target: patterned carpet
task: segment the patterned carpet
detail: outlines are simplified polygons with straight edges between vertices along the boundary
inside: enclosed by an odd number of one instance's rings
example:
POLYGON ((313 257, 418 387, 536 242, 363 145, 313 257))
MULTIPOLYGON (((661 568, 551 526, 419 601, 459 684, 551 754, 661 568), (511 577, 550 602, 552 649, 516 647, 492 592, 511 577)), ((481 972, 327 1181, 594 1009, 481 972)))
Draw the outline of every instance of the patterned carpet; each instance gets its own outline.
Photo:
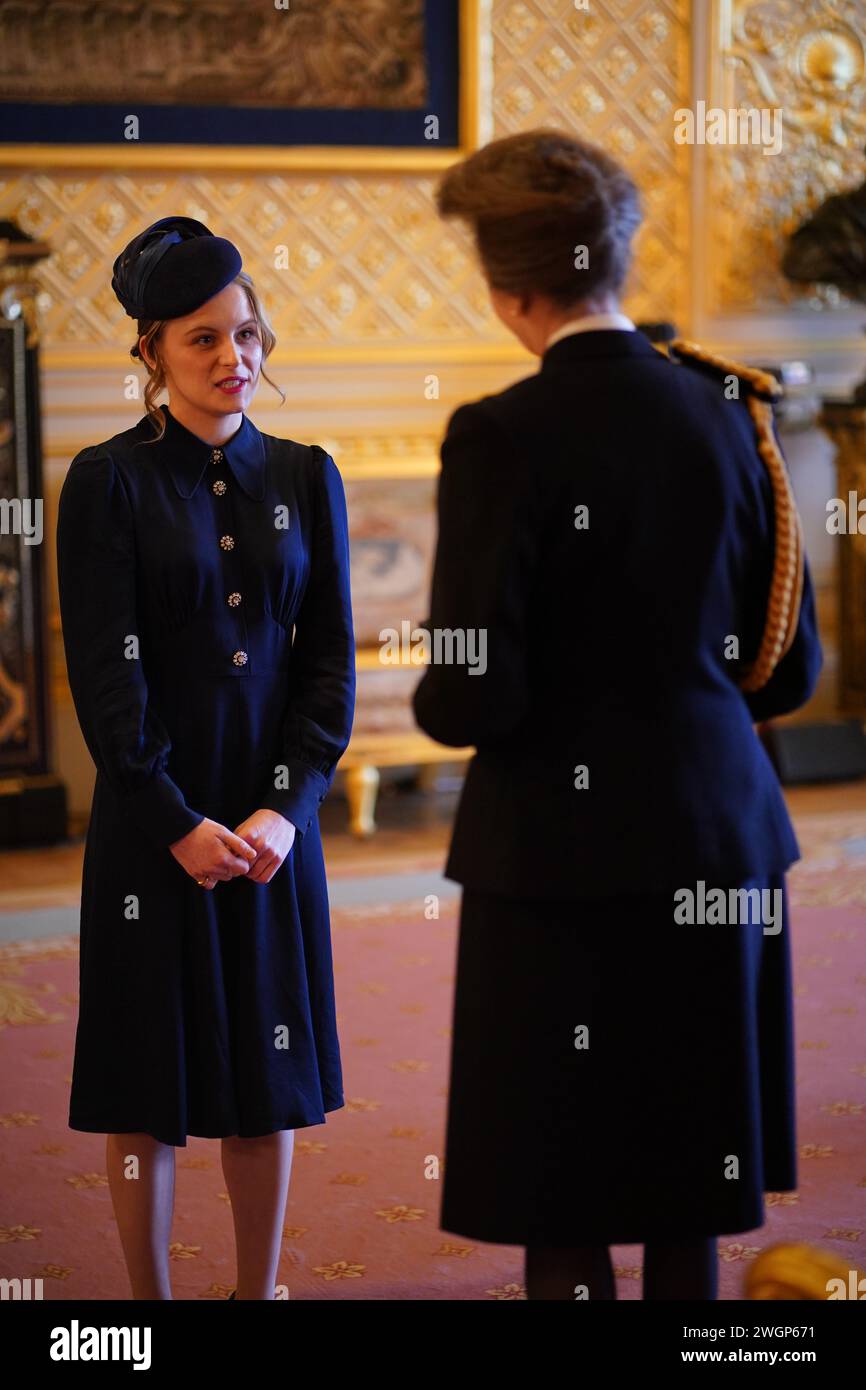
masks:
MULTIPOLYGON (((297 1132, 280 1276, 292 1299, 524 1299, 522 1249, 473 1243, 438 1229, 439 1183, 435 1165, 442 1156, 457 915, 457 901, 441 899, 439 918, 427 919, 423 896, 333 908, 338 1012, 348 1104, 320 1126, 297 1132)), ((795 969, 800 1185, 798 1192, 768 1195, 766 1225, 741 1237, 719 1236, 720 1298, 739 1298, 745 1266, 767 1245, 780 1241, 811 1241, 862 1267, 866 1260, 866 815, 800 816, 797 826, 804 858, 790 874, 795 969)), ((128 1286, 112 1215, 101 1136, 73 1132, 65 1125, 77 1000, 78 940, 70 935, 0 945, 0 1046, 2 1050, 0 1276, 43 1278, 46 1299, 127 1299, 128 1286)), ((231 1219, 216 1141, 192 1139, 177 1154, 177 1189, 171 1258, 175 1298, 222 1299, 235 1284, 231 1219)), ((614 1247, 619 1298, 640 1298, 641 1247, 614 1247)))

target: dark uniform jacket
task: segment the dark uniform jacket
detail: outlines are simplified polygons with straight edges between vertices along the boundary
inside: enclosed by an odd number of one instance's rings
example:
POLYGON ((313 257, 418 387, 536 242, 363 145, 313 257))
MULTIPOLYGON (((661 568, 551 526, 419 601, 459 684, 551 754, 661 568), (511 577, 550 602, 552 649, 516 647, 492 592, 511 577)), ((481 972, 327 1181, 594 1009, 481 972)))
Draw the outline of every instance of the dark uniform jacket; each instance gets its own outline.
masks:
POLYGON ((466 774, 445 874, 470 888, 522 897, 566 898, 661 890, 702 879, 721 886, 786 868, 800 854, 776 776, 753 724, 795 709, 811 696, 821 664, 812 585, 807 565, 800 618, 794 642, 764 690, 744 696, 737 682, 757 653, 765 621, 773 558, 773 495, 740 380, 740 399, 727 399, 722 371, 665 357, 638 331, 598 329, 565 336, 546 350, 538 373, 452 413, 443 445, 438 497, 439 532, 427 629, 485 631, 486 671, 445 659, 429 664, 414 694, 414 711, 421 728, 443 745, 476 748, 466 774))

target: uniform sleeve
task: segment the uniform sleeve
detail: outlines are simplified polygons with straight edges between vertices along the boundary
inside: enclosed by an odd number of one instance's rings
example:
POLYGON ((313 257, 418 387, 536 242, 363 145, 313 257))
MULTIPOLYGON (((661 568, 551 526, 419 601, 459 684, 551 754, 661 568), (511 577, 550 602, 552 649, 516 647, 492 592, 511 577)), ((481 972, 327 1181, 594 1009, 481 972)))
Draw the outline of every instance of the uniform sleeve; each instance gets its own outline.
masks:
POLYGON ((97 769, 132 822, 160 849, 170 846, 200 824, 205 816, 187 806, 182 793, 165 769, 171 749, 170 737, 149 702, 139 643, 137 655, 130 651, 130 637, 138 637, 134 529, 129 499, 119 473, 104 445, 84 449, 71 463, 60 494, 58 510, 57 557, 60 612, 69 683, 82 734, 97 769))
POLYGON ((532 493, 523 463, 482 401, 460 406, 451 417, 442 447, 437 499, 438 533, 431 588, 430 615, 424 624, 434 642, 440 637, 439 660, 434 644, 430 662, 413 695, 414 714, 420 727, 439 743, 456 747, 481 746, 509 737, 528 713, 527 640, 527 606, 537 550, 532 493), (455 633, 464 644, 464 660, 448 660, 448 646, 455 633))
POLYGON ((356 681, 347 512, 342 476, 330 455, 318 446, 313 446, 314 460, 313 499, 313 530, 307 587, 296 620, 291 659, 289 700, 281 734, 280 764, 286 767, 288 787, 280 786, 276 775, 259 805, 274 810, 290 821, 303 836, 332 784, 338 762, 349 742, 353 725, 356 681))
MULTIPOLYGON (((812 697, 823 663, 823 655, 818 633, 814 592, 808 560, 804 555, 803 589, 797 629, 789 650, 776 666, 768 682, 759 691, 743 692, 753 721, 757 723, 792 712, 806 703, 812 697)), ((751 662, 757 654, 764 629, 772 580, 775 542, 775 514, 771 482, 762 461, 760 472, 760 491, 754 511, 755 526, 751 539, 751 564, 745 589, 746 599, 743 627, 746 633, 745 648, 751 662)), ((777 447, 782 450, 774 417, 772 428, 777 447)))

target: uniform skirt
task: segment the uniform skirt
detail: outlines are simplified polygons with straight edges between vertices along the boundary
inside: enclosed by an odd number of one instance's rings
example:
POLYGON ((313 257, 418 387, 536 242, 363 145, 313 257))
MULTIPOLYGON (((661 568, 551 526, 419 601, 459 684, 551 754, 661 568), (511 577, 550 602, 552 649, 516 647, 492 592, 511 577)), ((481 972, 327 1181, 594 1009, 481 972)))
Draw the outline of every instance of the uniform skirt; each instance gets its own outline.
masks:
POLYGON ((764 1223, 763 1192, 795 1189, 794 1057, 789 928, 783 875, 735 886, 767 890, 761 906, 727 908, 728 922, 675 922, 673 893, 553 902, 525 901, 465 889, 461 907, 441 1221, 442 1229, 484 1241, 517 1245, 626 1244, 748 1231, 764 1223))

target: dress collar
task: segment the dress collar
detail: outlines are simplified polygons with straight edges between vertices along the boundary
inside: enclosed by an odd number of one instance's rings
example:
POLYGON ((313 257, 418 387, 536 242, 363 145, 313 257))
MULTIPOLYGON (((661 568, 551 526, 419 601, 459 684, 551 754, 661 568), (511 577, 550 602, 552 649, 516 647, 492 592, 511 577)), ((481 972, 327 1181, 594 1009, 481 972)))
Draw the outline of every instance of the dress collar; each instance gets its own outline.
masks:
MULTIPOLYGON (((261 501, 264 497, 265 450, 263 437, 245 414, 240 427, 226 443, 220 446, 212 446, 190 431, 173 416, 168 406, 163 403, 161 407, 166 423, 165 433, 157 446, 161 449, 178 494, 186 501, 193 496, 204 474, 217 463, 225 462, 240 486, 252 500, 261 501)), ((150 438, 154 428, 146 415, 140 423, 146 427, 146 438, 150 438)))
POLYGON ((603 328, 593 331, 571 333, 548 345, 543 353, 540 370, 544 372, 565 364, 592 359, 617 358, 642 358, 659 362, 669 362, 667 355, 653 345, 647 336, 640 330, 624 331, 620 328, 603 328))
POLYGON ((636 325, 629 317, 619 312, 600 312, 581 316, 563 323, 547 340, 545 350, 564 337, 577 332, 592 331, 599 329, 614 328, 623 329, 627 331, 636 331, 636 325))

